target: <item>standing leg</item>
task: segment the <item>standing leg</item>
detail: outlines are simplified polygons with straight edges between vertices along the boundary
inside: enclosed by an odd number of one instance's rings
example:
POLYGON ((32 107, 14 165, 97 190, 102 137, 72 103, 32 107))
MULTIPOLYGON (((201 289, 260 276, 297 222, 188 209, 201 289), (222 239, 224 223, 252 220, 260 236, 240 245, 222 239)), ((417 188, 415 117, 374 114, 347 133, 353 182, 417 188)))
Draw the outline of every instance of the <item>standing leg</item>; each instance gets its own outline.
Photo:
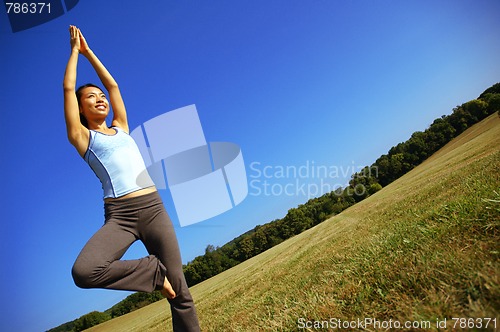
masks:
POLYGON ((188 288, 182 269, 182 263, 174 228, 161 200, 158 195, 159 203, 141 211, 141 223, 139 228, 141 241, 143 241, 149 253, 156 256, 166 268, 166 276, 176 294, 175 298, 169 300, 171 306, 173 327, 175 331, 199 331, 199 324, 193 300, 188 288))

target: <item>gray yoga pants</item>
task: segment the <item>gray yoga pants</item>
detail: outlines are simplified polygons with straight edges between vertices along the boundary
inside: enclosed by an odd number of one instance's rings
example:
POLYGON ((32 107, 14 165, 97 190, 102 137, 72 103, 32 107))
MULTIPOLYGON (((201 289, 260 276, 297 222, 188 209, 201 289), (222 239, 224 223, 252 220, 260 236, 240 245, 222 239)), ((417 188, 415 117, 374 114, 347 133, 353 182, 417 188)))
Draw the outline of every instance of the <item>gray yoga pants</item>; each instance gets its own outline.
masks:
POLYGON ((169 300, 172 313, 173 331, 200 331, 194 303, 186 283, 182 268, 182 263, 177 241, 173 226, 157 191, 146 195, 123 199, 105 203, 105 223, 90 239, 84 247, 76 260, 72 269, 72 274, 76 285, 81 288, 101 288, 121 290, 149 292, 162 289, 165 275, 177 294, 175 299, 169 300), (133 260, 120 260, 126 251, 137 240, 142 240, 150 256, 133 260))

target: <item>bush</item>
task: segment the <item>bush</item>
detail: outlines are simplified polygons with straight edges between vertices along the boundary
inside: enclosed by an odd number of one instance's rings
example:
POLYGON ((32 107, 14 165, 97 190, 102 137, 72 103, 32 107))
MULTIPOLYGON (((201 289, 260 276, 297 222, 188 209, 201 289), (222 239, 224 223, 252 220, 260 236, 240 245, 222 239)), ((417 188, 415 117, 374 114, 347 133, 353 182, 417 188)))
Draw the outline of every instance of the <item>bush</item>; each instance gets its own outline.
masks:
POLYGON ((382 186, 378 183, 374 183, 371 185, 370 186, 368 190, 368 193, 371 195, 382 189, 382 186))
POLYGON ((75 331, 82 331, 111 319, 111 315, 101 312, 97 311, 93 311, 81 317, 77 320, 75 321, 74 328, 75 331))

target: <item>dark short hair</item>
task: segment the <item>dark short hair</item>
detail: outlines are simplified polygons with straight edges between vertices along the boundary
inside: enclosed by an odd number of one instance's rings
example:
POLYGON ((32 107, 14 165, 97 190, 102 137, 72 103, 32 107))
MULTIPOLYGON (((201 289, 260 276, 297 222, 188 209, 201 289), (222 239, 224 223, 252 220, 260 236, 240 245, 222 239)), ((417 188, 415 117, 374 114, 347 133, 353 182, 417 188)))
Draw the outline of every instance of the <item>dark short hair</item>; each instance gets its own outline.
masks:
MULTIPOLYGON (((88 83, 79 87, 75 92, 77 99, 78 104, 79 108, 81 105, 81 101, 80 99, 82 95, 82 90, 88 87, 93 87, 97 88, 103 92, 103 90, 98 86, 92 83, 88 83)), ((88 122, 86 118, 84 117, 82 113, 80 113, 80 120, 83 126, 84 125, 87 129, 88 127, 88 122)))

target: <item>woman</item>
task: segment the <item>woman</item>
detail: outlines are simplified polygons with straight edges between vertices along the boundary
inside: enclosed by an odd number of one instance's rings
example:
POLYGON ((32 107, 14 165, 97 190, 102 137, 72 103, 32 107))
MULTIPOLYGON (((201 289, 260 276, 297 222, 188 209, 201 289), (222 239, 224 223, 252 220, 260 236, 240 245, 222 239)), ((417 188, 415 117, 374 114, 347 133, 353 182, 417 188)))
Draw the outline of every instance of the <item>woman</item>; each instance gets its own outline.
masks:
POLYGON ((179 249, 173 226, 153 183, 149 177, 141 179, 140 184, 137 178, 146 168, 136 144, 130 136, 125 106, 117 83, 89 47, 80 30, 74 26, 70 26, 70 35, 71 53, 64 76, 64 107, 68 138, 70 142, 89 165, 101 181, 104 191, 105 223, 92 237, 83 248, 71 270, 76 286, 83 288, 102 288, 122 290, 150 292, 160 290, 170 303, 174 331, 199 331, 199 327, 195 307, 184 277, 179 249), (84 85, 75 92, 78 59, 80 53, 90 62, 108 93, 109 100, 100 88, 92 84, 84 85), (150 256, 135 260, 120 260, 130 245, 137 240, 142 240, 150 256), (113 113, 113 117, 110 128, 105 121, 111 106, 113 113))

